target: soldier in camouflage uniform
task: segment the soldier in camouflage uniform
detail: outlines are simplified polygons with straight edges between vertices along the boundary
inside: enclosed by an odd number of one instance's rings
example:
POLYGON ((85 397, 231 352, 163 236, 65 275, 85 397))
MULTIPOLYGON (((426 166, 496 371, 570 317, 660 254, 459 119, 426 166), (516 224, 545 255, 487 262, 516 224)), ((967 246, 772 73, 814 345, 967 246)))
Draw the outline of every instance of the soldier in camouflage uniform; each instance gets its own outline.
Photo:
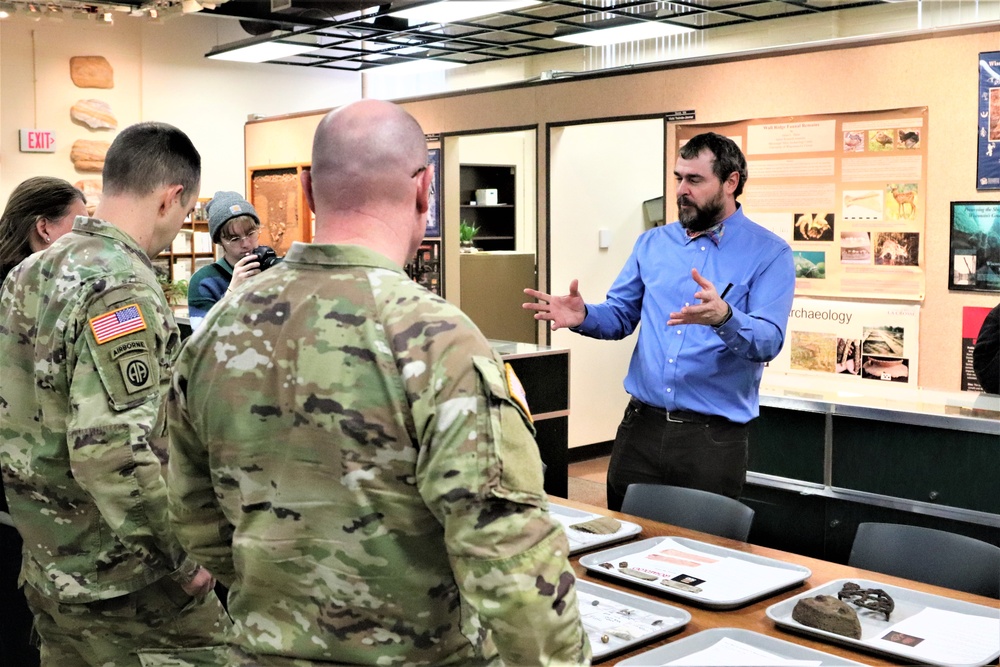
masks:
POLYGON ((511 388, 519 385, 472 322, 452 305, 409 280, 400 267, 414 254, 425 227, 431 178, 423 132, 414 119, 393 104, 368 99, 326 115, 315 135, 311 169, 302 180, 316 218, 316 245, 294 244, 281 264, 253 278, 217 304, 181 352, 169 404, 171 519, 183 544, 230 588, 229 609, 248 665, 588 665, 591 652, 580 619, 566 536, 547 511, 541 464, 524 398, 511 388))
POLYGON ((172 364, 180 344, 179 333, 148 258, 167 246, 196 202, 200 179, 200 157, 186 135, 171 126, 146 122, 123 130, 108 150, 104 171, 104 197, 93 218, 77 217, 73 231, 17 266, 4 281, 0 298, 0 459, 11 516, 24 541, 22 578, 41 642, 42 666, 140 666, 139 651, 224 644, 230 623, 212 589, 213 577, 186 555, 169 527, 163 461, 166 452, 165 399, 172 364))

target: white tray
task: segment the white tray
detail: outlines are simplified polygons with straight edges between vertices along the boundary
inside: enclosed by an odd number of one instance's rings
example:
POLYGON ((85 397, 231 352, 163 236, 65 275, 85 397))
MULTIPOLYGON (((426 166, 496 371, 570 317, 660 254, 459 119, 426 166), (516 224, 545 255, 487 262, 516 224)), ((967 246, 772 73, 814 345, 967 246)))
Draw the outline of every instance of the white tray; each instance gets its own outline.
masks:
POLYGON ((685 610, 587 581, 577 580, 576 585, 582 619, 590 641, 594 662, 600 661, 650 642, 664 636, 680 630, 691 620, 691 615, 685 610), (626 633, 632 638, 617 636, 612 632, 604 632, 599 629, 605 625, 597 621, 596 612, 607 611, 609 606, 614 608, 615 615, 621 611, 621 604, 635 613, 621 617, 626 624, 631 620, 632 629, 626 633), (648 622, 651 616, 655 616, 656 625, 648 622), (602 635, 607 636, 608 642, 602 642, 602 635), (591 603, 596 599, 601 604, 595 605, 591 603))
POLYGON ((564 506, 550 500, 549 509, 551 516, 561 523, 568 537, 571 555, 601 546, 605 546, 627 540, 641 533, 641 526, 631 522, 619 520, 622 525, 615 533, 601 535, 588 533, 571 528, 571 525, 587 521, 591 519, 601 517, 602 515, 564 506))
MULTIPOLYGON (((811 574, 811 570, 806 567, 681 537, 657 537, 631 543, 580 557, 579 563, 590 571, 607 576, 665 594, 682 598, 702 606, 714 609, 726 609, 738 607, 797 585, 806 580, 811 574), (621 561, 652 548, 667 540, 671 540, 682 547, 696 551, 708 557, 733 559, 747 563, 779 570, 771 582, 761 582, 757 579, 743 579, 744 584, 760 583, 758 588, 730 597, 711 597, 705 594, 665 585, 659 579, 647 581, 620 572, 615 565, 621 561), (612 564, 610 569, 601 564, 612 564)), ((684 573, 693 576, 696 570, 684 573)))
MULTIPOLYGON (((728 638, 767 652, 787 660, 804 660, 819 661, 822 667, 864 667, 863 664, 748 630, 733 628, 714 628, 697 633, 624 660, 616 664, 622 667, 645 667, 660 666, 709 648, 722 639, 728 638)), ((729 667, 724 664, 716 667, 729 667)))
MULTIPOLYGON (((927 653, 921 654, 921 645, 910 646, 884 639, 895 625, 927 609, 932 609, 1000 620, 1000 608, 985 606, 864 579, 839 579, 789 598, 769 607, 765 612, 778 626, 863 650, 902 658, 909 662, 952 667, 971 667, 991 662, 1000 656, 1000 632, 987 639, 988 646, 964 658, 960 657, 958 644, 946 649, 949 658, 941 659, 927 653), (864 588, 877 588, 883 590, 894 599, 895 608, 887 622, 883 614, 857 608, 863 637, 859 640, 803 625, 792 619, 792 610, 799 599, 821 595, 835 596, 849 580, 864 588)), ((957 641, 946 629, 938 636, 925 637, 938 644, 957 641)))

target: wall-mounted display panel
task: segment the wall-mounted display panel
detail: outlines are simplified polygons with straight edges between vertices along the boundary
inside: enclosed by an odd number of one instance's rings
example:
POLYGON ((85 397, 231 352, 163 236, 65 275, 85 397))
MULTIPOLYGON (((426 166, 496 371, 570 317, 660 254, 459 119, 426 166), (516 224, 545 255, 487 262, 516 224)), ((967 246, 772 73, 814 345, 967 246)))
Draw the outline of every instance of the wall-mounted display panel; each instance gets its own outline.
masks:
POLYGON ((980 53, 978 62, 979 78, 977 190, 1000 190, 1000 51, 980 53))

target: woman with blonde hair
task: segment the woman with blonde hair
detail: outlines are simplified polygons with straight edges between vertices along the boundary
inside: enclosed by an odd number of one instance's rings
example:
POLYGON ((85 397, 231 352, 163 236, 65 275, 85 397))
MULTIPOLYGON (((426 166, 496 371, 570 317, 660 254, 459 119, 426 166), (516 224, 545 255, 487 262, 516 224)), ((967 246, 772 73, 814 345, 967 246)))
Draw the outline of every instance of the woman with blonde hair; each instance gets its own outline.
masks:
POLYGON ((68 182, 57 177, 30 177, 14 189, 0 218, 0 280, 4 279, 9 272, 29 255, 46 248, 61 236, 69 232, 76 216, 87 215, 84 194, 68 182))

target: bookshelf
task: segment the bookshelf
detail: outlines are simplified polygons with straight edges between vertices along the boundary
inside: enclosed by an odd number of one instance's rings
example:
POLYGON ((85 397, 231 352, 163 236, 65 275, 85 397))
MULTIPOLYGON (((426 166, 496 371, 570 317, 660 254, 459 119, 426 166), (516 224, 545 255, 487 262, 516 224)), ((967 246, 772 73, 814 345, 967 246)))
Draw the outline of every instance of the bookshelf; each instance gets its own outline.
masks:
POLYGON ((206 206, 211 198, 200 198, 193 212, 184 222, 181 229, 169 247, 152 260, 158 276, 167 278, 171 282, 189 279, 193 273, 203 266, 216 261, 216 249, 210 236, 206 206))
POLYGON ((516 250, 515 165, 460 165, 460 210, 461 220, 478 227, 479 231, 474 240, 474 245, 481 250, 516 250), (476 192, 480 189, 495 189, 497 193, 497 203, 489 205, 476 201, 476 192))

